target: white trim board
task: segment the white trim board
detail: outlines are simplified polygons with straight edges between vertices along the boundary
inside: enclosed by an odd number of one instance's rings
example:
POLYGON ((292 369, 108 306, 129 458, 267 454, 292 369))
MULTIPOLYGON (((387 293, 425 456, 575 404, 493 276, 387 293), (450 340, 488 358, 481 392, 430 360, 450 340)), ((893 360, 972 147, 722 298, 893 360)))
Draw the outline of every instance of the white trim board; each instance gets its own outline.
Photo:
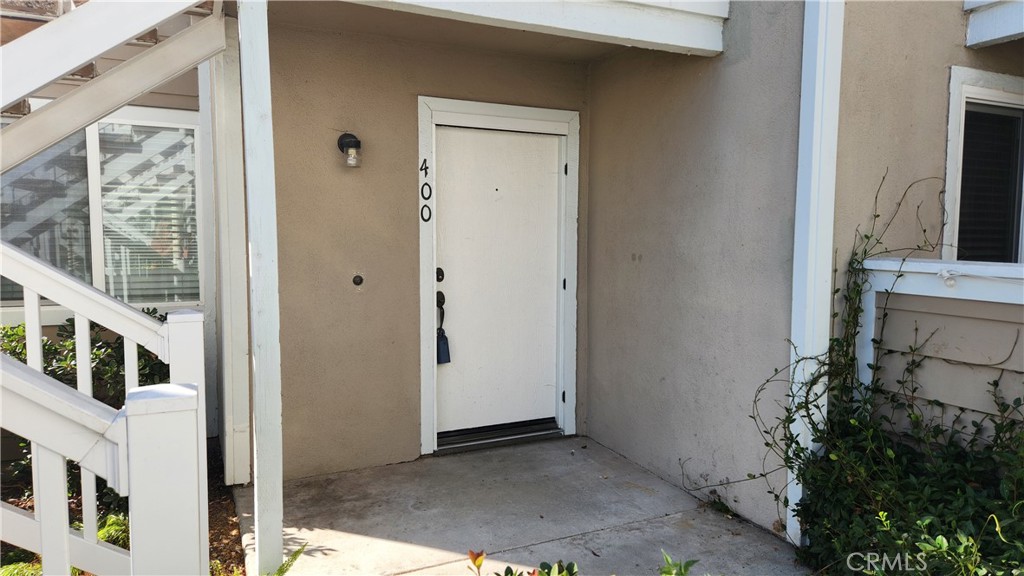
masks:
POLYGON ((965 45, 970 48, 980 48, 1014 40, 1024 37, 1024 1, 1020 0, 996 1, 989 1, 965 0, 964 9, 968 14, 968 21, 965 45))
POLYGON ((590 0, 583 2, 572 0, 551 0, 529 3, 527 9, 522 2, 508 2, 413 0, 388 0, 371 3, 393 10, 503 28, 536 32, 552 35, 691 55, 714 56, 723 52, 723 25, 729 9, 729 2, 725 0, 712 0, 704 2, 653 2, 590 0))
MULTIPOLYGON (((1024 108, 1024 78, 957 66, 951 66, 950 77, 945 185, 945 210, 946 216, 943 228, 942 260, 957 260, 956 240, 958 236, 958 228, 963 142, 962 137, 966 105, 969 101, 1005 107, 1024 108)), ((1024 259, 1024 244, 1019 251, 1024 259)))
POLYGON ((884 258, 866 260, 865 267, 869 272, 868 286, 863 295, 863 325, 858 335, 856 348, 858 361, 858 374, 861 382, 871 382, 873 378, 872 366, 876 360, 875 340, 880 319, 878 309, 879 293, 884 300, 886 293, 999 303, 1024 306, 1024 266, 1017 264, 966 262, 953 262, 941 260, 884 258))
MULTIPOLYGON (((792 361, 826 353, 831 332, 832 266, 839 104, 843 40, 844 5, 843 1, 813 0, 805 3, 794 238, 791 321, 792 361)), ((798 546, 801 542, 801 530, 794 511, 804 492, 790 469, 787 492, 788 504, 786 527, 789 539, 798 546)), ((791 392, 799 395, 808 377, 818 366, 802 360, 794 370, 791 392)), ((791 426, 802 445, 811 445, 809 424, 799 417, 791 426)), ((827 406, 823 403, 816 407, 818 415, 824 417, 827 406)))
POLYGON ((435 129, 437 125, 552 134, 565 137, 561 159, 568 167, 560 184, 559 219, 559 276, 565 279, 565 289, 559 292, 558 304, 557 367, 558 372, 556 421, 565 435, 576 434, 576 316, 579 168, 579 139, 580 125, 578 112, 475 102, 419 96, 419 154, 417 170, 424 161, 429 170, 418 172, 416 216, 420 223, 421 451, 421 455, 433 453, 437 449, 436 410, 436 308, 435 285, 436 258, 435 201, 436 196, 435 167, 435 129))

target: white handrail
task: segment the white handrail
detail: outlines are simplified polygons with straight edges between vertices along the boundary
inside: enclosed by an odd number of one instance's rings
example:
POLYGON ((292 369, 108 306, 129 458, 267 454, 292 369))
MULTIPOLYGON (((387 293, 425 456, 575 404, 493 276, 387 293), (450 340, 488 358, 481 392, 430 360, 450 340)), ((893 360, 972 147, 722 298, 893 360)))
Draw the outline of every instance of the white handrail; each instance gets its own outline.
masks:
POLYGON ((5 355, 0 353, 1 427, 32 441, 34 449, 35 514, 26 512, 0 502, 0 539, 41 555, 44 573, 67 573, 71 565, 96 573, 169 574, 198 574, 207 572, 207 524, 205 457, 201 449, 205 444, 204 421, 201 416, 199 388, 193 384, 162 384, 128 390, 123 409, 115 410, 5 355), (74 461, 106 478, 121 495, 130 495, 131 552, 96 540, 95 536, 69 528, 66 461, 74 461))
POLYGON ((3 403, 0 418, 3 428, 26 438, 81 464, 84 468, 107 480, 109 485, 123 495, 127 495, 128 483, 121 456, 126 448, 124 444, 124 423, 120 412, 59 382, 6 355, 0 355, 0 371, 3 375, 1 386, 3 403))
POLYGON ((36 292, 57 303, 79 313, 153 352, 163 361, 170 362, 167 338, 167 328, 159 321, 83 282, 60 269, 38 259, 7 242, 0 242, 0 275, 36 292))

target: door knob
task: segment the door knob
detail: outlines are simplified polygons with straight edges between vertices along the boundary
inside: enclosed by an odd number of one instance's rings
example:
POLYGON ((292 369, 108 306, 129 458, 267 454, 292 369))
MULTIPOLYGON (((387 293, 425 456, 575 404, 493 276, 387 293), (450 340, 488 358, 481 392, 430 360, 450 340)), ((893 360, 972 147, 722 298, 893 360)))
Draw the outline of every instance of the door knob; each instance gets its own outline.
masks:
POLYGON ((445 304, 445 296, 443 292, 439 290, 436 292, 437 306, 439 308, 443 308, 445 304))

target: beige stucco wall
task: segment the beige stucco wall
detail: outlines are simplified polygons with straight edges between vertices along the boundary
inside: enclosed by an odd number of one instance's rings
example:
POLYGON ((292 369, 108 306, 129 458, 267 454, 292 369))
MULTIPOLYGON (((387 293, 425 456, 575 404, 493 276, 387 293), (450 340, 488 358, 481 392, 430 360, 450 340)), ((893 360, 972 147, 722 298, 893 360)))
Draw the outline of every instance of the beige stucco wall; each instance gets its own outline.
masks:
MULTIPOLYGON (((936 240, 942 224, 941 192, 946 171, 950 68, 954 65, 1024 77, 1024 39, 975 50, 964 47, 967 18, 959 2, 850 2, 846 4, 837 171, 835 243, 838 267, 845 268, 858 226, 863 232, 870 225, 874 194, 884 173, 888 170, 877 209, 883 220, 891 216, 898 198, 914 180, 933 178, 911 189, 903 208, 883 240, 890 249, 910 247, 920 243, 922 224, 932 242, 936 240)), ((902 352, 934 333, 923 353, 930 357, 916 373, 921 396, 979 412, 991 411, 992 403, 985 383, 999 376, 1000 370, 979 365, 997 361, 992 356, 1008 355, 1023 317, 1020 307, 941 299, 893 297, 885 337, 885 348, 902 352)), ((1019 346, 1005 364, 1003 392, 1011 397, 1024 393, 1019 372, 1022 368, 1019 346)), ((891 354, 883 359, 883 379, 893 386, 908 358, 891 354)), ((939 250, 914 256, 940 257, 939 250)))
MULTIPOLYGON (((709 59, 632 50, 592 66, 590 89, 591 159, 589 221, 589 404, 586 424, 592 437, 677 485, 683 479, 682 461, 688 483, 701 484, 740 479, 762 470, 763 442, 749 417, 756 388, 774 368, 788 364, 793 233, 802 21, 803 10, 799 3, 734 3, 725 30, 725 54, 709 59)), ((761 525, 770 526, 778 519, 776 505, 760 480, 717 489, 730 507, 761 525)), ((781 385, 764 402, 765 416, 772 419, 772 403, 783 396, 781 385)), ((776 486, 781 487, 785 477, 775 476, 776 486)))
MULTIPOLYGON (((878 211, 884 217, 890 216, 898 196, 915 180, 931 177, 945 178, 950 66, 957 65, 1024 77, 1024 39, 980 49, 969 49, 964 46, 967 19, 961 2, 852 2, 846 3, 840 104, 835 239, 840 266, 845 265, 858 226, 865 228, 871 221, 873 196, 886 169, 888 173, 878 211)), ((884 240, 892 249, 917 245, 916 205, 922 203, 921 216, 932 240, 941 228, 940 180, 932 180, 914 188, 904 210, 884 240)))
MULTIPOLYGON (((270 39, 279 223, 284 465, 289 478, 409 460, 418 457, 420 437, 418 185, 417 95, 423 95, 584 111, 584 159, 586 69, 582 66, 367 35, 339 34, 280 26, 271 21, 270 39), (347 129, 363 139, 364 166, 356 170, 343 168, 336 140, 347 129), (361 288, 354 287, 351 277, 358 273, 366 278, 361 288)), ((585 177, 580 194, 585 207, 585 177)))

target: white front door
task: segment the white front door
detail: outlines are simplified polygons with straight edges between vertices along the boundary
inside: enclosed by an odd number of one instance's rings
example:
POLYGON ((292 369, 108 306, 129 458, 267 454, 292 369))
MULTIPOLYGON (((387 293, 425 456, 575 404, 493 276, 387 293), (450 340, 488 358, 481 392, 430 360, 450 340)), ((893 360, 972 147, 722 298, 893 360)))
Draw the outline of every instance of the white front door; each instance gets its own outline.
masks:
POLYGON ((565 136, 443 126, 437 126, 435 133, 436 191, 436 265, 443 270, 443 279, 435 284, 445 297, 443 326, 449 341, 451 362, 437 365, 436 390, 437 429, 438 433, 552 418, 556 416, 558 373, 558 296, 564 285, 559 274, 560 186, 563 175, 562 151, 565 136))

